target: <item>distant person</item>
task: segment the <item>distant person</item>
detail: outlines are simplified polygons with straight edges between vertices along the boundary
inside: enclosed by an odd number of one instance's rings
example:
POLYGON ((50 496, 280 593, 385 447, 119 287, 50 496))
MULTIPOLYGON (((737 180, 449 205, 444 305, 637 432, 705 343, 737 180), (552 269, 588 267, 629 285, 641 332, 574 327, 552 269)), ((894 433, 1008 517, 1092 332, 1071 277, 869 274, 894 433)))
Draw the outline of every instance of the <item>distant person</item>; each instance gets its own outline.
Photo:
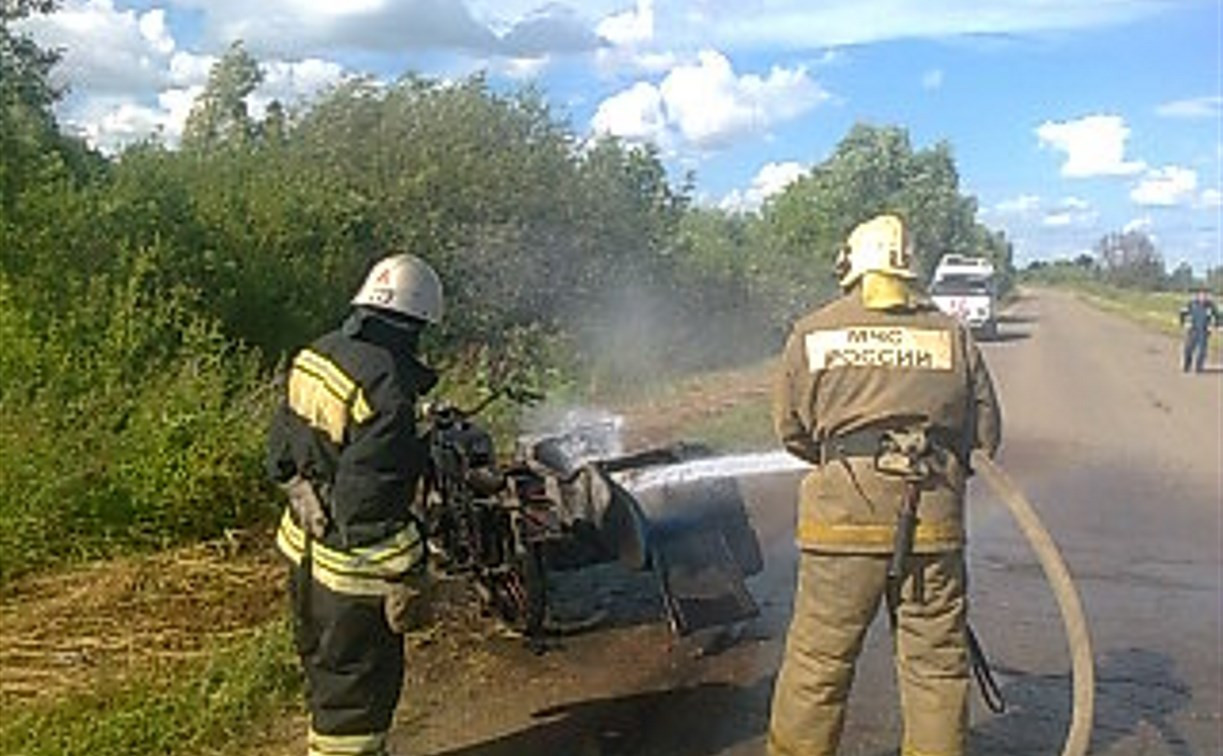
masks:
POLYGON ((1191 365, 1197 374, 1203 372, 1208 349, 1210 332, 1211 327, 1219 324, 1219 312, 1203 286, 1195 290, 1194 296, 1179 313, 1180 325, 1186 328, 1183 356, 1183 372, 1189 372, 1191 365))
POLYGON ((419 337, 426 325, 440 322, 443 290, 434 269, 413 255, 396 254, 377 262, 352 301, 352 310, 341 327, 324 335, 295 355, 288 371, 286 396, 269 433, 267 466, 270 476, 284 489, 289 500, 277 534, 277 547, 291 561, 290 588, 298 651, 306 674, 309 714, 308 753, 383 756, 404 673, 402 634, 418 617, 426 600, 424 530, 408 509, 427 460, 428 449, 416 434, 416 400, 435 385, 436 374, 417 359, 419 337))
POLYGON ((772 756, 823 756, 837 753, 856 663, 867 629, 884 602, 891 620, 904 730, 903 754, 963 755, 967 731, 969 676, 963 512, 969 453, 978 448, 992 455, 1000 443, 1001 419, 991 377, 980 352, 967 330, 914 290, 910 243, 902 220, 894 215, 882 215, 855 227, 837 264, 844 296, 798 320, 787 342, 772 404, 776 433, 788 451, 815 466, 800 484, 797 538, 800 553, 797 588, 784 657, 774 690, 768 744, 772 756))

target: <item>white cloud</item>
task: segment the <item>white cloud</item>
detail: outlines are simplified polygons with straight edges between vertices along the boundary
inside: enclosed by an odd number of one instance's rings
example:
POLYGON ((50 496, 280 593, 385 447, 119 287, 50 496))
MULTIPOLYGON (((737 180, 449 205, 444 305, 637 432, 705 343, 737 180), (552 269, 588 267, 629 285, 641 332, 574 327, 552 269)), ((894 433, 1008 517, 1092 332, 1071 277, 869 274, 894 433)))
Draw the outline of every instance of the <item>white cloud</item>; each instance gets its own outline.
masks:
POLYGON ((753 74, 736 75, 727 57, 715 51, 707 50, 700 53, 695 63, 675 66, 657 86, 640 81, 628 89, 612 96, 601 104, 592 122, 592 129, 630 139, 652 139, 662 145, 681 140, 699 148, 718 148, 745 134, 763 132, 776 123, 792 119, 829 97, 802 67, 791 69, 773 67, 766 77, 753 74))
POLYGON ((344 75, 344 68, 335 62, 314 58, 294 62, 274 61, 263 65, 264 81, 257 91, 266 96, 279 98, 287 102, 312 96, 321 90, 339 82, 344 75))
MULTIPOLYGON (((157 131, 168 144, 178 144, 186 119, 197 97, 203 92, 208 70, 216 59, 196 57, 191 59, 179 59, 178 74, 184 85, 163 90, 157 97, 157 107, 140 106, 127 102, 114 103, 111 111, 104 111, 100 123, 93 128, 85 129, 92 143, 108 151, 113 151, 124 144, 157 131), (132 128, 113 128, 122 119, 116 120, 115 111, 143 113, 140 121, 131 121, 132 128), (139 123, 150 124, 144 133, 133 127, 139 123)), ((287 106, 300 102, 341 81, 345 74, 341 66, 333 62, 319 59, 308 59, 300 61, 271 61, 260 64, 264 80, 247 98, 250 115, 257 120, 263 118, 271 101, 276 100, 287 106)))
POLYGON ((205 38, 215 48, 241 38, 251 50, 261 55, 292 58, 325 54, 338 48, 371 53, 441 50, 464 52, 475 56, 534 57, 594 50, 604 44, 587 14, 597 18, 617 7, 607 3, 547 2, 494 2, 490 0, 367 0, 323 3, 315 0, 168 0, 173 4, 201 14, 205 38))
POLYGON ((186 118, 195 99, 202 91, 202 85, 188 88, 166 90, 159 94, 155 105, 146 104, 129 97, 97 97, 84 101, 66 122, 68 129, 81 135, 94 147, 112 155, 125 146, 156 134, 167 143, 176 144, 180 138, 186 118))
POLYGON ((1160 105, 1156 108, 1156 112, 1159 116, 1171 118, 1210 119, 1218 119, 1223 111, 1223 97, 1215 95, 1199 97, 1168 102, 1160 105))
POLYGON ((1040 198, 1035 195, 1024 194, 1014 198, 996 203, 993 208, 993 212, 1000 215, 1024 215, 1032 213, 1039 209, 1041 202, 1040 198))
POLYGON ((1130 192, 1130 199, 1136 204, 1146 206, 1168 207, 1192 203, 1196 195, 1198 180, 1196 171, 1178 166, 1169 166, 1149 170, 1130 192))
POLYGON ((362 0, 358 2, 316 2, 312 0, 171 0, 177 5, 193 9, 202 15, 205 38, 216 48, 241 38, 251 50, 263 55, 294 57, 316 54, 339 47, 368 51, 453 48, 478 52, 498 50, 500 38, 487 26, 474 19, 466 3, 447 0, 362 0))
MULTIPOLYGON (((1000 34, 1083 28, 1132 20, 1161 9, 1154 0, 1062 0, 1058 2, 1023 0, 981 0, 967 5, 960 0, 931 0, 925 3, 902 3, 897 0, 774 0, 746 3, 660 3, 655 0, 407 0, 346 0, 340 3, 311 0, 164 0, 160 4, 173 13, 184 9, 198 19, 203 39, 210 49, 218 49, 235 39, 243 39, 251 50, 270 57, 306 57, 337 48, 366 52, 403 52, 446 49, 485 55, 528 57, 596 49, 601 43, 643 51, 653 44, 652 54, 689 53, 704 46, 725 49, 788 47, 807 50, 907 38, 943 38, 960 35, 1000 34)), ((96 6, 113 9, 113 0, 66 0, 67 10, 96 6)), ((145 33, 157 39, 157 16, 144 20, 145 33)))
MULTIPOLYGON (((178 66, 174 76, 182 84, 162 90, 157 96, 155 105, 146 103, 133 95, 97 97, 85 100, 65 120, 70 129, 79 133, 93 146, 107 153, 117 152, 125 145, 155 134, 168 144, 175 145, 180 140, 187 117, 196 98, 202 93, 213 58, 176 55, 178 66)), ((271 61, 260 65, 265 79, 247 99, 251 117, 258 119, 263 118, 270 103, 275 99, 286 105, 292 105, 340 81, 345 73, 337 63, 316 59, 293 62, 271 61)))
POLYGON ((658 88, 646 82, 639 82, 629 88, 604 100, 598 107, 591 124, 593 132, 618 136, 631 141, 652 142, 665 148, 668 138, 667 120, 662 95, 658 88))
MULTIPOLYGON (((59 106, 61 120, 69 130, 80 133, 90 144, 106 152, 114 152, 128 144, 156 133, 169 144, 176 144, 195 98, 202 90, 216 57, 180 50, 167 25, 164 9, 153 9, 142 14, 116 8, 112 0, 68 0, 56 14, 28 19, 26 28, 41 44, 66 48, 65 58, 55 72, 70 88, 70 95, 59 106)), ((272 98, 291 104, 339 80, 343 72, 338 64, 317 58, 291 62, 276 60, 261 63, 264 81, 249 100, 253 116, 261 117, 272 98)))
POLYGON ((552 54, 577 53, 597 49, 602 43, 599 37, 577 12, 557 3, 553 3, 542 7, 519 20, 500 39, 500 49, 494 51, 519 57, 537 57, 552 54))
POLYGON ((153 9, 139 17, 138 27, 145 40, 158 52, 164 55, 172 53, 175 47, 175 42, 165 26, 165 11, 161 9, 153 9))
POLYGON ((171 85, 181 87, 206 84, 211 67, 219 60, 216 56, 198 55, 180 51, 176 53, 170 58, 168 76, 171 85))
POLYGON ((1061 175, 1070 178, 1081 178, 1099 176, 1125 176, 1141 172, 1146 167, 1142 161, 1130 161, 1125 159, 1125 144, 1131 131, 1121 117, 1113 115, 1092 115, 1077 120, 1061 122, 1045 122, 1035 130, 1041 144, 1066 153, 1066 160, 1061 169, 1061 175))
POLYGON ((180 50, 166 23, 166 10, 158 8, 141 13, 117 8, 113 0, 66 0, 55 14, 32 17, 21 22, 23 30, 28 32, 43 46, 63 49, 63 58, 53 72, 56 82, 68 87, 68 95, 56 107, 64 127, 85 137, 89 143, 108 152, 157 132, 175 139, 186 111, 178 105, 184 94, 204 82, 212 59, 180 50))
POLYGON ((659 87, 666 104, 669 118, 685 137, 698 145, 711 143, 750 129, 756 116, 755 106, 749 98, 742 96, 743 92, 728 60, 719 53, 703 50, 696 65, 682 65, 675 68, 664 78, 659 87))
POLYGON ((861 44, 894 39, 943 38, 966 35, 1014 34, 1087 28, 1130 21, 1162 10, 1160 3, 1149 0, 1115 0, 1105 3, 1094 0, 977 0, 968 4, 962 0, 928 0, 922 3, 887 0, 769 0, 765 2, 713 2, 662 4, 656 11, 656 28, 659 36, 688 44, 717 45, 723 49, 776 48, 806 49, 861 44))
POLYGON ((608 15, 598 22, 594 30, 607 44, 597 50, 596 61, 602 72, 607 73, 626 69, 658 74, 671 69, 677 64, 677 54, 656 44, 655 23, 655 2, 651 0, 638 0, 633 8, 608 15))
POLYGON ((921 81, 922 88, 926 90, 936 90, 941 88, 944 80, 944 72, 940 69, 932 69, 923 73, 921 81))
POLYGON ((698 65, 676 67, 660 84, 670 115, 686 139, 701 147, 718 146, 746 133, 766 131, 773 123, 791 120, 829 97, 803 68, 788 69, 774 66, 766 77, 749 74, 737 77, 725 55, 712 51, 700 53, 698 65))
POLYGON ((112 0, 69 0, 54 14, 33 16, 20 22, 19 28, 30 33, 42 46, 64 50, 64 56, 54 70, 55 81, 99 95, 126 92, 135 89, 154 89, 165 82, 164 74, 167 57, 176 47, 166 28, 164 11, 158 9, 139 14, 132 10, 118 10, 112 0))
POLYGON ((1098 212, 1092 207, 1090 203, 1078 197, 1068 196, 1063 199, 1041 217, 1041 225, 1048 228, 1088 228, 1094 226, 1099 216, 1098 212))
POLYGON ((790 161, 786 162, 770 162, 761 167, 746 190, 733 190, 718 204, 722 209, 734 212, 742 212, 756 210, 770 197, 780 192, 797 179, 807 174, 808 168, 800 163, 790 161))
POLYGON ((608 16, 598 23, 595 30, 602 38, 617 46, 636 46, 650 42, 654 37, 654 0, 637 0, 635 8, 608 16))
POLYGON ((628 71, 652 75, 663 74, 677 66, 681 60, 675 52, 647 49, 643 50, 632 47, 612 47, 602 47, 596 52, 595 59, 598 69, 605 78, 628 71))
POLYGON ((666 52, 644 52, 633 55, 633 62, 635 68, 648 73, 661 73, 669 70, 678 65, 678 58, 674 53, 666 52))
POLYGON ((1125 224, 1122 229, 1123 233, 1141 232, 1146 233, 1153 227, 1153 219, 1149 216, 1144 216, 1135 218, 1125 224))
POLYGON ((260 64, 265 79, 251 95, 249 101, 251 115, 255 118, 262 118, 272 100, 279 100, 282 104, 289 105, 308 99, 319 92, 341 81, 344 76, 344 70, 339 64, 321 59, 314 58, 294 62, 276 61, 260 64))
POLYGON ((1200 206, 1207 209, 1214 209, 1223 206, 1223 193, 1219 189, 1211 188, 1203 191, 1199 199, 1200 206))
POLYGON ((520 80, 528 80, 537 78, 547 67, 552 62, 549 56, 509 58, 498 69, 511 79, 520 80))
MULTIPOLYGON (((689 52, 706 46, 729 50, 752 46, 790 46, 797 49, 813 49, 890 39, 1078 29, 1133 20, 1162 9, 1159 0, 1056 0, 977 0, 969 4, 961 0, 928 0, 920 4, 895 0, 760 0, 738 3, 713 0, 682 2, 627 0, 561 0, 607 26, 596 31, 614 45, 624 45, 633 37, 639 46, 646 16, 650 17, 653 41, 665 40, 677 53, 689 52)), ((474 17, 497 31, 550 0, 465 0, 474 17)), ((386 6, 405 5, 404 0, 383 0, 386 6)), ((190 0, 200 6, 208 0, 190 0)), ((233 4, 234 0, 210 0, 233 4)), ((465 4, 462 0, 450 0, 457 5, 465 4)))
POLYGON ((94 104, 103 107, 91 119, 75 125, 75 129, 93 146, 108 152, 114 151, 124 144, 132 142, 156 132, 162 124, 161 115, 159 110, 131 102, 117 101, 106 107, 105 101, 97 100, 94 104))
POLYGON ((781 191, 791 183, 808 173, 808 168, 800 163, 792 161, 785 162, 771 162, 764 165, 758 173, 753 182, 753 188, 759 190, 762 197, 766 198, 781 191))
POLYGON ((160 125, 167 142, 175 144, 180 140, 186 120, 196 99, 204 90, 203 84, 189 87, 170 89, 158 94, 158 103, 162 115, 160 125))

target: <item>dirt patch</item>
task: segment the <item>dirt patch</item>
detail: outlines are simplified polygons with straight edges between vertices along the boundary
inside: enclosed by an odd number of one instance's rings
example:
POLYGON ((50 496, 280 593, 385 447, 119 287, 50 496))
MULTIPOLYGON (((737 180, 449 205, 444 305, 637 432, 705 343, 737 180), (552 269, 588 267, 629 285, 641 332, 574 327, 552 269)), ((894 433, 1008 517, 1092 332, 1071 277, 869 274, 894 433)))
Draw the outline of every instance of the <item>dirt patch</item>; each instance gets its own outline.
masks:
POLYGON ((270 533, 240 533, 220 541, 204 543, 142 557, 131 557, 96 563, 58 573, 30 577, 5 587, 0 600, 0 705, 51 699, 96 687, 103 680, 121 680, 205 653, 219 641, 246 633, 282 612, 284 563, 272 552, 270 533))

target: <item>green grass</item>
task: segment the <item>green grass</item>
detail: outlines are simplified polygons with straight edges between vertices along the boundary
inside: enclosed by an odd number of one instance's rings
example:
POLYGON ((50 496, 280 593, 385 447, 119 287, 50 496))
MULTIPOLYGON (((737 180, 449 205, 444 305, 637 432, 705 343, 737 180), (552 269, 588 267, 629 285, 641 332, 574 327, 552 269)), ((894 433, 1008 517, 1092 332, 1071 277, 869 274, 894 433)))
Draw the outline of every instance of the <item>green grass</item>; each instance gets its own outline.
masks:
POLYGON ((677 436, 686 440, 709 445, 716 452, 734 452, 775 448, 778 444, 773 431, 768 397, 759 396, 746 399, 725 410, 688 422, 680 423, 677 428, 677 436))
MULTIPOLYGON (((1154 292, 1129 289, 1089 281, 1064 284, 1059 287, 1071 290, 1085 301, 1104 311, 1121 316, 1155 331, 1179 338, 1183 337, 1184 331, 1179 322, 1179 311, 1193 295, 1177 292, 1154 292)), ((1220 338, 1212 336, 1209 352, 1217 357, 1220 353, 1220 338)))
POLYGON ((170 674, 149 674, 134 683, 102 685, 98 689, 25 710, 9 707, 0 728, 0 753, 18 756, 116 756, 133 754, 232 754, 244 752, 250 734, 292 708, 299 699, 302 685, 287 620, 277 620, 214 652, 206 659, 184 662, 170 674))
POLYGON ((1103 309, 1169 334, 1179 334, 1181 330, 1178 321, 1179 311, 1189 297, 1184 294, 1168 292, 1146 292, 1098 284, 1081 284, 1073 287, 1076 292, 1086 300, 1103 309))

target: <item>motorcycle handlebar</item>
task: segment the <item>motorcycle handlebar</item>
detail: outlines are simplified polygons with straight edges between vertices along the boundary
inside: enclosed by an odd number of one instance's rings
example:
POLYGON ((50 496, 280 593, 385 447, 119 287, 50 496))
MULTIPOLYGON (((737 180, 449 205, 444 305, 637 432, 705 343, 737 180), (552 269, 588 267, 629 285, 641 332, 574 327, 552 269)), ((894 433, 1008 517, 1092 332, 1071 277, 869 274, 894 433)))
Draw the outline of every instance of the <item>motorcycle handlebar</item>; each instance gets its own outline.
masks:
POLYGON ((520 405, 528 405, 537 403, 545 399, 545 395, 541 392, 530 389, 518 388, 510 386, 503 386, 495 390, 470 408, 461 408, 444 401, 426 406, 425 415, 435 417, 451 413, 459 417, 467 418, 476 416, 500 398, 504 397, 520 405))
POLYGON ((516 402, 522 404, 532 404, 540 402, 547 397, 541 392, 530 389, 509 387, 504 390, 507 397, 516 402))

